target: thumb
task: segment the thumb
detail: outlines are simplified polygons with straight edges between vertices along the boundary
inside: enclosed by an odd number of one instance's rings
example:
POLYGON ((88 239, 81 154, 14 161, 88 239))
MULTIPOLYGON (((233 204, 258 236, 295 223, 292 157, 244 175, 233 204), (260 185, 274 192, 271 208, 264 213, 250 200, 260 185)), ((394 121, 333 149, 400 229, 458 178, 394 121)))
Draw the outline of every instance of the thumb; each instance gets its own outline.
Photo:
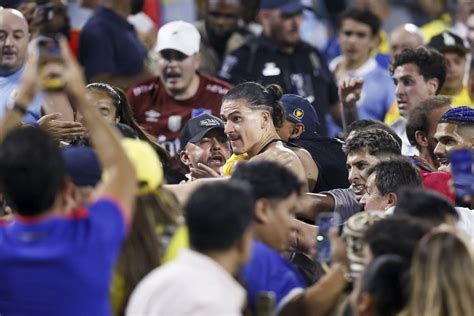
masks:
POLYGON ((62 114, 58 112, 54 112, 56 113, 51 113, 43 116, 40 120, 44 122, 46 121, 47 122, 58 119, 62 116, 62 114))

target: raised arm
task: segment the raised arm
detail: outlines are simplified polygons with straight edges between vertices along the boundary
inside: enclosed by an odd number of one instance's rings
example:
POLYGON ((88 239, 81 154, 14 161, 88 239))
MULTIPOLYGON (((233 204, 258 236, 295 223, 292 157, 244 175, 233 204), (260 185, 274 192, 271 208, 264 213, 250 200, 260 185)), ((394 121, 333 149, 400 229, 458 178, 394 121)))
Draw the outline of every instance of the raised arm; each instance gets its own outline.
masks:
POLYGON ((91 140, 103 169, 108 175, 96 192, 93 197, 108 196, 119 202, 128 216, 132 216, 133 205, 137 188, 137 180, 134 167, 128 158, 121 144, 120 137, 117 131, 101 117, 97 110, 88 104, 84 97, 86 93, 85 82, 82 72, 78 64, 72 55, 65 40, 61 40, 61 49, 64 61, 64 72, 65 90, 69 97, 72 104, 82 115, 84 119, 84 124, 88 131, 91 140))

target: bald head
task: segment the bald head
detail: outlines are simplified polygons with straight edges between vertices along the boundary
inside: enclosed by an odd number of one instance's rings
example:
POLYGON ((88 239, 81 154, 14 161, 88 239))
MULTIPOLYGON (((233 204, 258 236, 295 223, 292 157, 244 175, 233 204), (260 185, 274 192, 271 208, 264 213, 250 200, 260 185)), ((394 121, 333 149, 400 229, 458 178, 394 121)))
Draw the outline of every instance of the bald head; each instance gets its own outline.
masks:
POLYGON ((424 37, 420 30, 416 25, 412 24, 404 24, 394 29, 390 34, 389 40, 390 42, 390 54, 393 61, 394 56, 400 53, 403 49, 408 48, 414 49, 419 46, 424 44, 424 37))
POLYGON ((24 65, 26 57, 29 39, 28 24, 22 13, 13 9, 0 9, 0 76, 7 76, 17 71, 24 65))

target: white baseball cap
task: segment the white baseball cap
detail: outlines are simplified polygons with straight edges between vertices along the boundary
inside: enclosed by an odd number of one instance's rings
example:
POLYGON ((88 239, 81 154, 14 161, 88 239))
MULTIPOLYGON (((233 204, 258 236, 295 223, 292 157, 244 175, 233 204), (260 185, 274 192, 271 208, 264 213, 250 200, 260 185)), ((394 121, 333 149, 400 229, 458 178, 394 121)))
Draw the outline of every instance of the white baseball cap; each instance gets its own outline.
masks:
POLYGON ((164 25, 160 28, 158 33, 156 51, 159 52, 163 50, 170 49, 176 50, 188 56, 190 56, 195 53, 199 52, 201 36, 195 26, 187 22, 181 21, 173 21, 164 25))

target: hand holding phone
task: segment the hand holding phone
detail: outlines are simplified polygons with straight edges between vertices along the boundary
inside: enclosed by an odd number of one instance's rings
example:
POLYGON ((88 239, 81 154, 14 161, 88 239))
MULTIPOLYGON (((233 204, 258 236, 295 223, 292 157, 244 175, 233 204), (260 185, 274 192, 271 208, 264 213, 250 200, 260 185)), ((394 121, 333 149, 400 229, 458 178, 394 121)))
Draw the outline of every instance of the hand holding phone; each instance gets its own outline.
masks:
POLYGON ((316 237, 317 251, 316 260, 320 262, 331 262, 331 242, 329 236, 329 232, 332 227, 338 226, 340 221, 340 217, 338 213, 332 212, 323 212, 318 215, 316 219, 316 223, 318 227, 318 233, 316 237))
POLYGON ((61 90, 64 86, 64 81, 62 77, 63 63, 59 41, 55 37, 39 36, 37 40, 39 72, 42 79, 43 90, 61 90))

